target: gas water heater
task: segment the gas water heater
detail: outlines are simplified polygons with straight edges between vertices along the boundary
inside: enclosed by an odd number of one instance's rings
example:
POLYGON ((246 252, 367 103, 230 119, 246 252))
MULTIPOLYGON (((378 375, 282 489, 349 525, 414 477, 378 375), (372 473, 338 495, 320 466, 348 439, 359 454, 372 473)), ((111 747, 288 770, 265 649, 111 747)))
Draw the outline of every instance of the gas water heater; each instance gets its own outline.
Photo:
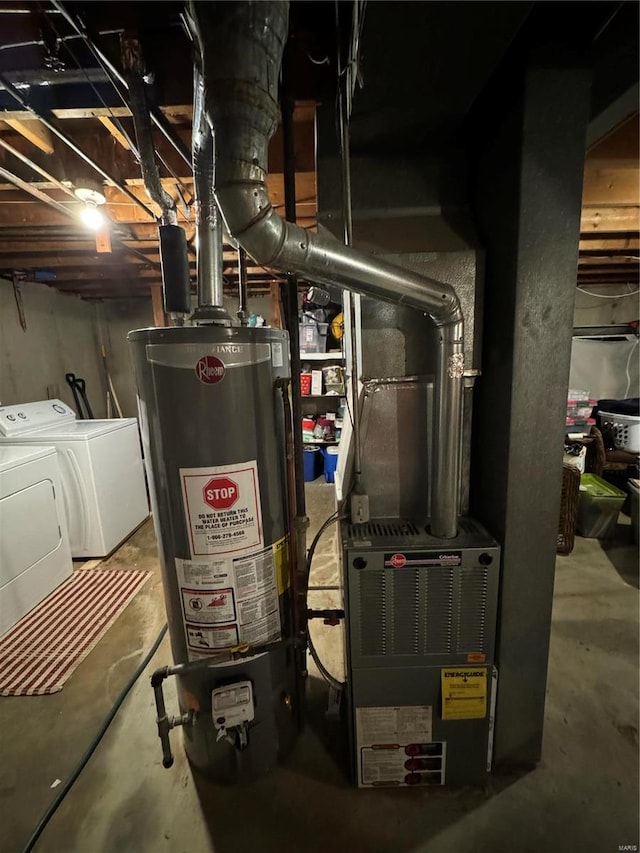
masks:
POLYGON ((138 387, 140 420, 161 566, 174 665, 154 676, 165 767, 172 763, 168 731, 176 725, 183 726, 185 748, 191 764, 219 780, 236 779, 265 772, 289 751, 295 741, 298 703, 292 637, 290 594, 290 547, 287 499, 285 401, 290 374, 288 335, 281 330, 213 325, 147 329, 130 332, 138 387), (168 718, 162 697, 162 679, 175 674, 181 715, 168 718))

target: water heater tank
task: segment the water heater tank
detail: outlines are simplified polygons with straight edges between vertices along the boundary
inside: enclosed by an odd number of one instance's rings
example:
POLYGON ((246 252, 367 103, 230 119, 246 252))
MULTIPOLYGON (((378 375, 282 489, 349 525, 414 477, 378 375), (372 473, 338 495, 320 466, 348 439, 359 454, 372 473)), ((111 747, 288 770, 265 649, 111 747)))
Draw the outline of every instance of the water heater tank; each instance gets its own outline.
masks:
POLYGON ((289 527, 288 522, 284 386, 290 377, 288 334, 276 329, 197 326, 135 330, 128 335, 135 361, 141 427, 177 682, 186 751, 193 766, 222 781, 264 773, 289 751, 295 741, 297 701, 291 620, 289 527))

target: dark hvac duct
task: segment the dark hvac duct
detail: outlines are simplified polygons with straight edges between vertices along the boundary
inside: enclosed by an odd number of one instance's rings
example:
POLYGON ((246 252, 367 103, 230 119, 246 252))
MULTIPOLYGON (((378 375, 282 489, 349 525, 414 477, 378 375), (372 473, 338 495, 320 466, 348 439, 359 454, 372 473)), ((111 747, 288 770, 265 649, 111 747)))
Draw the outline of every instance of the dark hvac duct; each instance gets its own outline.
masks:
POLYGON ((284 45, 288 34, 288 3, 275 0, 260 2, 190 2, 190 11, 201 53, 207 115, 213 131, 215 149, 214 192, 228 231, 258 264, 292 273, 321 284, 333 284, 390 302, 406 304, 429 315, 439 331, 436 386, 434 468, 431 502, 431 533, 438 538, 454 538, 457 534, 462 387, 464 366, 463 345, 463 316, 458 297, 451 286, 417 275, 346 247, 325 233, 318 234, 284 221, 272 207, 266 183, 268 143, 277 126, 277 89, 284 45))

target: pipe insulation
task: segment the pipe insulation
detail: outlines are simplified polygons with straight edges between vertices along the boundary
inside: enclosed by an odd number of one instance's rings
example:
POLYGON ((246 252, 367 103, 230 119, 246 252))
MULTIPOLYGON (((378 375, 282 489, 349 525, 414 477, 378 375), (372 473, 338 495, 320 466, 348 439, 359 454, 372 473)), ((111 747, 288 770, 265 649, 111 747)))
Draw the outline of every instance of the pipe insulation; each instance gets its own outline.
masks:
POLYGON ((164 308, 166 313, 172 316, 191 314, 190 294, 190 274, 185 231, 180 226, 172 224, 163 224, 158 227, 159 244, 162 274, 164 308))
POLYGON ((162 215, 162 225, 177 225, 177 215, 175 201, 163 187, 157 165, 151 125, 151 120, 145 90, 143 61, 139 42, 136 38, 124 35, 121 39, 121 50, 124 74, 129 88, 130 100, 130 107, 133 118, 136 140, 140 157, 140 165, 145 187, 150 198, 160 207, 162 215))
POLYGON ((438 329, 438 359, 435 401, 435 441, 431 504, 431 533, 438 538, 454 538, 457 534, 463 371, 463 315, 458 297, 451 286, 408 271, 343 245, 326 233, 314 233, 282 219, 272 206, 266 183, 269 141, 277 126, 277 89, 285 41, 288 33, 288 3, 281 0, 206 3, 192 1, 189 6, 200 51, 205 88, 205 110, 214 134, 214 193, 228 231, 257 263, 322 284, 333 284, 392 303, 408 305, 428 315, 438 329))

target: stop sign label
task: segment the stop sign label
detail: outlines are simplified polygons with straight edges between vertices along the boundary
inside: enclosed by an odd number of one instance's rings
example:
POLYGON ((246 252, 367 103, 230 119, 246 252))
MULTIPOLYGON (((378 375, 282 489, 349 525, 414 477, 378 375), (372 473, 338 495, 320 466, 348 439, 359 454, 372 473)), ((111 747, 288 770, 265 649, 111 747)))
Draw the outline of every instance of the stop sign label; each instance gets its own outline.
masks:
POLYGON ((239 489, 237 483, 232 480, 228 477, 213 477, 203 488, 203 496, 205 503, 214 509, 219 510, 230 509, 239 500, 239 489))

